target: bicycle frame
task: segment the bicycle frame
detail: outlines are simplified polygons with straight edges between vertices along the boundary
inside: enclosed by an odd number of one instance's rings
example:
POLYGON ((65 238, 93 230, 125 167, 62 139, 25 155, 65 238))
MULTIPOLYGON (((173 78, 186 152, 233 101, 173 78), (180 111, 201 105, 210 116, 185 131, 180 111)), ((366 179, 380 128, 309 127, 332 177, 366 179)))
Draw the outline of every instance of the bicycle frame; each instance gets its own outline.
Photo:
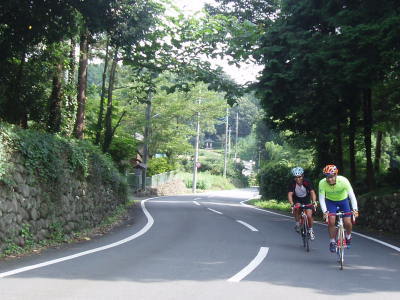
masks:
POLYGON ((336 252, 338 256, 338 261, 340 264, 340 269, 343 270, 344 260, 344 252, 347 247, 346 242, 344 225, 343 221, 343 217, 346 215, 354 215, 351 213, 338 212, 336 213, 329 213, 328 216, 336 216, 337 225, 336 226, 337 230, 336 231, 336 252))
POLYGON ((313 205, 311 204, 302 204, 295 207, 299 209, 300 209, 300 221, 301 227, 300 231, 302 239, 303 245, 303 246, 308 253, 310 249, 309 246, 310 237, 308 222, 308 218, 305 212, 305 209, 313 207, 313 205))

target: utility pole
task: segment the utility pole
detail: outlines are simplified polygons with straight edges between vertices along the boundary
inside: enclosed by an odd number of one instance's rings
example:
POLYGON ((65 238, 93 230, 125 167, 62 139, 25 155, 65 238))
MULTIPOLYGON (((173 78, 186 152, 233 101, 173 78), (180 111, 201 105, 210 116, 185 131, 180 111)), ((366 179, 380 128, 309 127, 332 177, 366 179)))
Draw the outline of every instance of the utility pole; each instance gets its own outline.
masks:
POLYGON ((228 126, 228 160, 230 159, 231 155, 231 135, 232 131, 231 126, 228 126))
POLYGON ((224 160, 224 164, 223 177, 226 178, 227 170, 227 163, 228 145, 228 136, 229 118, 229 109, 227 106, 226 111, 226 116, 225 133, 225 143, 224 160))
POLYGON ((152 92, 149 92, 148 99, 147 97, 146 117, 144 135, 144 144, 143 155, 142 159, 144 166, 144 168, 142 172, 142 190, 145 191, 146 189, 146 181, 148 150, 149 138, 149 134, 151 123, 151 108, 152 96, 152 92))
POLYGON ((198 102, 198 106, 199 104, 197 115, 196 135, 195 148, 195 152, 193 170, 192 189, 192 193, 196 193, 197 179, 198 159, 199 146, 200 128, 200 106, 201 100, 199 97, 198 102))
POLYGON ((238 135, 239 119, 239 115, 237 111, 236 116, 236 123, 235 138, 235 152, 234 157, 236 162, 237 156, 237 151, 238 135))

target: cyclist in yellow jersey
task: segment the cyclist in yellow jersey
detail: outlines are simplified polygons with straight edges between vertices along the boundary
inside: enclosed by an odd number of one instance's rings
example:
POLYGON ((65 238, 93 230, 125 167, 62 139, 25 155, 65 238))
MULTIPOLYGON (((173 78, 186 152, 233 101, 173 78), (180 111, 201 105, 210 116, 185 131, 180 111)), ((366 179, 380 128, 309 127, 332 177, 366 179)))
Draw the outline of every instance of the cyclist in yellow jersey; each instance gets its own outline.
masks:
MULTIPOLYGON (((328 216, 329 213, 335 213, 340 210, 345 213, 353 212, 354 216, 358 217, 358 207, 356 198, 350 182, 346 177, 338 175, 338 168, 334 165, 328 165, 323 169, 323 173, 327 177, 320 180, 319 185, 319 200, 321 209, 324 214, 325 219, 328 219, 328 230, 330 238, 330 244, 329 248, 331 252, 336 252, 336 246, 335 237, 336 233, 335 220, 336 216, 328 216), (350 201, 351 203, 351 209, 350 206, 350 201)), ((344 217, 344 226, 346 230, 346 240, 348 248, 350 248, 352 227, 351 215, 349 215, 344 217)))

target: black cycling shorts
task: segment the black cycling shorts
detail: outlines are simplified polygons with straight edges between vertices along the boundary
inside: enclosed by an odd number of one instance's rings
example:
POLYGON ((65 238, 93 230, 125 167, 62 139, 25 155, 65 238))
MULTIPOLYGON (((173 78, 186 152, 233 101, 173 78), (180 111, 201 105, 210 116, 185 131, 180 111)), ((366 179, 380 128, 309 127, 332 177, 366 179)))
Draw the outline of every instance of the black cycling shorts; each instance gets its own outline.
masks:
MULTIPOLYGON (((302 197, 303 198, 299 197, 298 197, 294 195, 293 195, 294 204, 299 203, 304 205, 311 204, 311 200, 310 196, 302 197)), ((311 209, 313 208, 308 208, 311 209)))

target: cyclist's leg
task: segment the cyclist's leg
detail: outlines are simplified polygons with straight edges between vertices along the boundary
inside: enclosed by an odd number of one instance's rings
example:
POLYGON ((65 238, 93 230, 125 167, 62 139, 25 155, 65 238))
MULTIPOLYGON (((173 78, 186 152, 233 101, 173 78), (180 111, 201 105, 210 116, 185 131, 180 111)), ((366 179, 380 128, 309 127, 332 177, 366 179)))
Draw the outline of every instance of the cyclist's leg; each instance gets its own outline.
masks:
MULTIPOLYGON (((299 232, 300 230, 300 209, 294 207, 293 212, 296 224, 295 227, 296 232, 299 232)), ((300 203, 299 200, 299 198, 294 195, 293 198, 294 204, 296 207, 296 204, 300 203)))
MULTIPOLYGON (((336 216, 329 216, 328 219, 328 228, 329 236, 331 240, 335 240, 336 236, 336 226, 335 222, 336 220, 336 216)), ((336 213, 337 211, 337 206, 336 201, 332 201, 328 199, 326 199, 326 203, 327 209, 329 213, 336 213)))
MULTIPOLYGON (((344 223, 344 227, 346 231, 346 238, 351 235, 352 229, 352 220, 351 215, 345 215, 343 219, 344 223)), ((348 198, 347 198, 344 200, 339 202, 338 205, 341 208, 339 209, 345 213, 347 213, 351 212, 350 203, 348 198)))
MULTIPOLYGON (((330 252, 335 253, 336 251, 336 231, 337 233, 335 221, 336 223, 336 217, 335 215, 333 216, 328 216, 328 229, 330 240, 329 248, 330 252)), ((333 201, 326 199, 327 212, 332 213, 336 213, 337 211, 337 206, 335 201, 333 201)))

